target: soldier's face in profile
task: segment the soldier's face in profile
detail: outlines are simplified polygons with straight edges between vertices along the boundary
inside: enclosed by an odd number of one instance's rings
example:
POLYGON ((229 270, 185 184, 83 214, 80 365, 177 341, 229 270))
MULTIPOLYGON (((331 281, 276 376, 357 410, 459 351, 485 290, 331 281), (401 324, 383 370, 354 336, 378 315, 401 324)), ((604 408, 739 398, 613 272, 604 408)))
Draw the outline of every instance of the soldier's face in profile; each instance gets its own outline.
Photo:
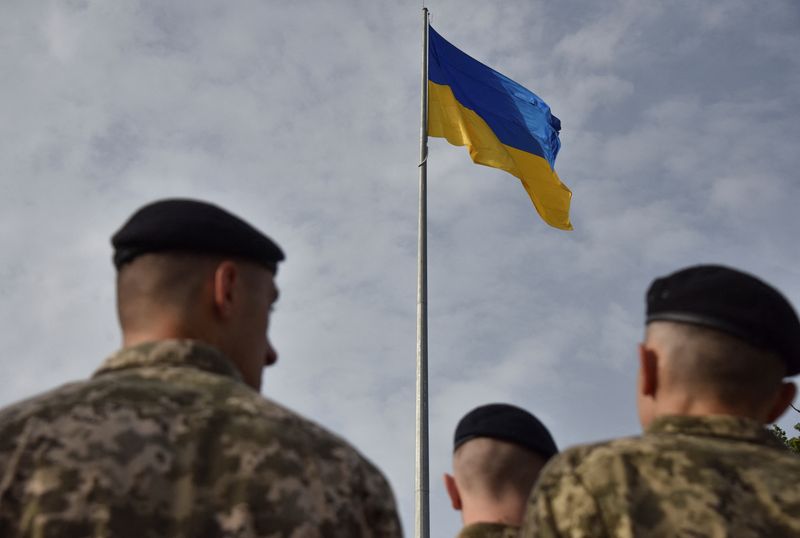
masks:
POLYGON ((260 390, 263 367, 273 364, 277 359, 277 353, 271 344, 267 335, 272 308, 278 298, 278 292, 273 273, 258 266, 247 264, 242 267, 241 294, 242 299, 235 324, 237 355, 236 360, 245 382, 256 390, 260 390))

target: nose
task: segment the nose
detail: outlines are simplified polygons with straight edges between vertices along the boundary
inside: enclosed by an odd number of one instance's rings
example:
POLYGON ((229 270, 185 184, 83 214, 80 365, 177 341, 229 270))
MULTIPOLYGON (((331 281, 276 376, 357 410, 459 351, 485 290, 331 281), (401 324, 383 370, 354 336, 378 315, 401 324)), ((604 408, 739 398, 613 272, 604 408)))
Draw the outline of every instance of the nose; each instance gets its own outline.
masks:
POLYGON ((265 357, 265 366, 269 366, 273 364, 277 361, 278 357, 278 353, 272 345, 268 338, 267 341, 267 347, 265 357))

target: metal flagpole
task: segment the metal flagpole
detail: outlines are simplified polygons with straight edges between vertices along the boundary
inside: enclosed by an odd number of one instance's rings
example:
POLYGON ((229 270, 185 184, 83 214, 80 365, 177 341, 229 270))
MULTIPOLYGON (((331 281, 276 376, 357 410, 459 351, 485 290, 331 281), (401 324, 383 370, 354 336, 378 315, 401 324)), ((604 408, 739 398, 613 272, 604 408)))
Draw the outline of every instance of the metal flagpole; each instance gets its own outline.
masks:
POLYGON ((427 307, 427 181, 428 131, 427 127, 428 109, 428 39, 429 13, 427 8, 423 7, 423 33, 421 89, 421 115, 420 138, 418 254, 417 323, 416 402, 416 432, 415 501, 415 538, 429 538, 429 479, 428 456, 428 426, 427 307))

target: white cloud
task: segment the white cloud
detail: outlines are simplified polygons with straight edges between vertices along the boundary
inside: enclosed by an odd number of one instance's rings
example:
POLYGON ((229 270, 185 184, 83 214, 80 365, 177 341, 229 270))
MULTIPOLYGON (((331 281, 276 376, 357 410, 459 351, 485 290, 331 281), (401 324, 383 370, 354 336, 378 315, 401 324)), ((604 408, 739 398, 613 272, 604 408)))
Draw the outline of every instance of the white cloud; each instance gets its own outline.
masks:
POLYGON ((72 24, 67 15, 59 5, 54 4, 49 7, 46 21, 44 25, 43 31, 50 53, 60 61, 64 62, 70 60, 73 56, 76 48, 79 30, 72 24))
POLYGON ((640 44, 645 37, 642 33, 642 25, 650 19, 658 15, 659 11, 654 4, 645 4, 630 0, 617 1, 613 9, 594 10, 597 18, 577 28, 560 39, 554 48, 555 53, 562 57, 564 61, 571 62, 591 68, 607 67, 625 59, 626 53, 640 44))
POLYGON ((775 206, 787 189, 783 188, 782 182, 778 179, 773 177, 757 177, 756 176, 723 177, 713 183, 710 200, 712 208, 734 215, 739 215, 753 212, 761 214, 769 214, 771 208, 775 206))

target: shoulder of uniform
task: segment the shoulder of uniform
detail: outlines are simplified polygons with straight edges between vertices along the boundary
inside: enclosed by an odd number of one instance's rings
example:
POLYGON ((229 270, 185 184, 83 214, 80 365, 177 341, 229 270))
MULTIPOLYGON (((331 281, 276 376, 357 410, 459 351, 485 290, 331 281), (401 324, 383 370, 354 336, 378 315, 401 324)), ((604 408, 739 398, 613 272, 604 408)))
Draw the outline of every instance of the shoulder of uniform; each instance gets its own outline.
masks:
POLYGON ((575 463, 579 464, 588 460, 601 460, 622 453, 638 450, 642 443, 642 437, 638 436, 634 436, 574 446, 565 450, 558 456, 575 463))
MULTIPOLYGON (((263 430, 270 442, 284 447, 284 453, 294 453, 294 457, 305 460, 307 465, 313 466, 334 467, 338 475, 351 481, 351 487, 355 485, 365 498, 375 499, 375 503, 385 505, 394 510, 394 497, 388 481, 382 471, 348 441, 312 420, 282 405, 251 391, 248 398, 244 393, 237 396, 238 402, 231 404, 239 406, 246 405, 257 415, 256 420, 247 420, 242 435, 252 438, 254 432, 248 428, 253 427, 260 430, 258 423, 264 424, 263 430), (255 423, 255 427, 246 425, 255 423)), ((254 436, 261 437, 261 431, 257 431, 254 436)))
POLYGON ((377 471, 374 465, 344 438, 295 411, 262 395, 243 385, 239 384, 226 400, 225 404, 229 411, 235 411, 234 416, 240 417, 247 423, 258 429, 258 424, 263 424, 266 429, 274 430, 276 424, 281 424, 280 433, 287 438, 293 438, 295 442, 308 447, 324 459, 332 459, 348 461, 355 465, 362 465, 367 472, 377 471))
POLYGON ((540 480, 557 480, 565 474, 581 475, 588 470, 605 469, 614 461, 621 459, 633 454, 648 450, 648 443, 641 437, 635 436, 588 444, 578 445, 566 449, 551 459, 543 470, 540 480))
POLYGON ((40 428, 47 429, 49 425, 61 420, 64 413, 72 409, 76 400, 76 395, 81 393, 86 383, 85 381, 67 384, 62 386, 15 403, 0 410, 0 458, 13 452, 19 446, 20 438, 28 436, 29 424, 33 422, 40 428))
POLYGON ((75 394, 80 392, 86 385, 87 381, 78 381, 63 385, 12 404, 0 410, 0 428, 12 422, 50 410, 57 410, 71 406, 74 399, 75 394))

